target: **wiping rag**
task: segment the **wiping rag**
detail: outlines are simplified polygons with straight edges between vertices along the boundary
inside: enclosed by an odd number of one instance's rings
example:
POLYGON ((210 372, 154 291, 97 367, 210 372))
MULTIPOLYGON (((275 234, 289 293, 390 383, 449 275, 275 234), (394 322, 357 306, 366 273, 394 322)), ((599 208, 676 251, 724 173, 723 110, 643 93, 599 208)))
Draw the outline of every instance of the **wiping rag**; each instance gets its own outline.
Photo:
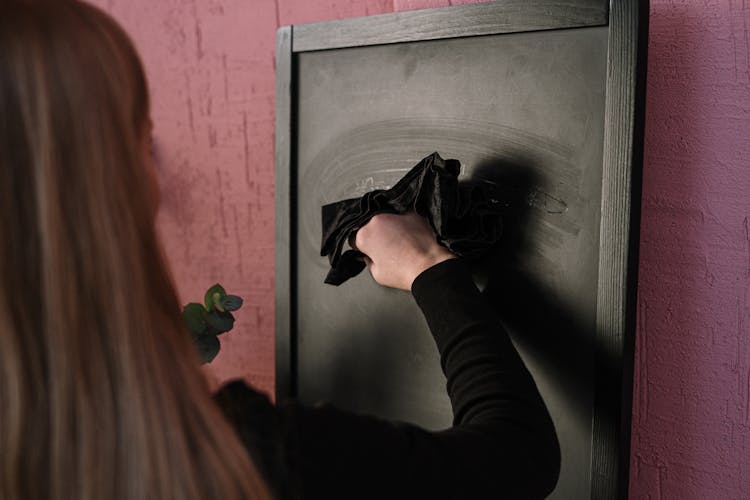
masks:
POLYGON ((424 158, 390 189, 370 191, 361 197, 344 200, 322 206, 322 235, 321 256, 328 256, 331 267, 324 283, 339 285, 362 271, 366 265, 362 259, 365 254, 353 249, 344 251, 344 247, 352 236, 376 214, 385 213, 399 214, 414 211, 428 220, 439 243, 458 255, 471 258, 481 254, 498 240, 502 227, 499 201, 494 197, 489 185, 480 183, 459 183, 460 161, 452 159, 445 160, 436 152, 424 158))

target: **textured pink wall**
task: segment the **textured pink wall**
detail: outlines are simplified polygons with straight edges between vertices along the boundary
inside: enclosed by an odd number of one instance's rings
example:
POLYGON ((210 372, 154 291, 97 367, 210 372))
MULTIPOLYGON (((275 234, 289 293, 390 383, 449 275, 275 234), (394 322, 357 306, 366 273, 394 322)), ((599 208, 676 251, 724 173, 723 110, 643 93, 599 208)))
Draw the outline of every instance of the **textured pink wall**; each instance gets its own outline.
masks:
POLYGON ((631 484, 632 499, 750 499, 750 230, 750 3, 743 0, 652 1, 651 13, 639 297, 639 317, 634 396, 631 484))
MULTIPOLYGON (((631 499, 750 499, 750 218, 750 5, 744 0, 652 0, 637 343, 633 421, 631 499)), ((241 376, 266 390, 273 391, 273 192, 274 50, 276 26, 477 1, 466 0, 96 0, 122 22, 135 39, 145 61, 153 95, 153 113, 164 197, 159 222, 183 300, 199 299, 203 289, 216 280, 248 299, 235 330, 224 338, 224 349, 208 371, 217 380, 241 376)))

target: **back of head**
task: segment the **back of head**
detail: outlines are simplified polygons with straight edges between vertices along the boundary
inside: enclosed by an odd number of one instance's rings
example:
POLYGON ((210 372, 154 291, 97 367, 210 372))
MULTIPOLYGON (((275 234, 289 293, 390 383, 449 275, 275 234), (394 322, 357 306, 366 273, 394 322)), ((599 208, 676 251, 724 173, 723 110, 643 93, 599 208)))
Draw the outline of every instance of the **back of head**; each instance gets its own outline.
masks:
POLYGON ((178 301, 155 234, 149 167, 142 154, 144 127, 148 120, 148 93, 141 65, 128 37, 110 17, 93 7, 78 1, 9 1, 0 2, 0 340, 0 498, 48 499, 235 498, 265 497, 265 487, 236 437, 212 403, 187 336, 182 330, 178 301))

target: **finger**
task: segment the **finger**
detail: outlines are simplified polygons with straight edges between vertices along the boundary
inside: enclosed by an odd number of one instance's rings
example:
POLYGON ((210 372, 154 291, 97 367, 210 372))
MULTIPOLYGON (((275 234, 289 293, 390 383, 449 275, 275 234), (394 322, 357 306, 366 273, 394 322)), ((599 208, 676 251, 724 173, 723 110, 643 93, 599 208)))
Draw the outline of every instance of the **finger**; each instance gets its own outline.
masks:
POLYGON ((348 238, 348 243, 351 248, 358 251, 358 249, 356 245, 356 241, 358 230, 353 230, 350 234, 348 238))

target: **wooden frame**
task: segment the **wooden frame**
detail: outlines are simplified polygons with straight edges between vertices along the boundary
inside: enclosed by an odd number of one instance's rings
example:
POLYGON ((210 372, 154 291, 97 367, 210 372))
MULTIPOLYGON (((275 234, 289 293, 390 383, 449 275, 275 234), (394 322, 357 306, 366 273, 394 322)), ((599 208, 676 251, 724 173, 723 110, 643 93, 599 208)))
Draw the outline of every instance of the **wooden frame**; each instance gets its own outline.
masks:
POLYGON ((400 13, 280 28, 277 35, 276 88, 276 400, 296 396, 296 305, 291 290, 295 280, 294 238, 296 223, 292 216, 296 211, 292 188, 295 184, 294 159, 294 89, 295 54, 317 50, 517 32, 601 26, 608 26, 608 47, 600 234, 600 252, 597 297, 596 367, 591 458, 591 499, 627 498, 632 387, 632 363, 634 340, 640 206, 640 194, 648 14, 648 2, 644 0, 616 0, 609 5, 601 0, 508 0, 497 2, 400 13))

